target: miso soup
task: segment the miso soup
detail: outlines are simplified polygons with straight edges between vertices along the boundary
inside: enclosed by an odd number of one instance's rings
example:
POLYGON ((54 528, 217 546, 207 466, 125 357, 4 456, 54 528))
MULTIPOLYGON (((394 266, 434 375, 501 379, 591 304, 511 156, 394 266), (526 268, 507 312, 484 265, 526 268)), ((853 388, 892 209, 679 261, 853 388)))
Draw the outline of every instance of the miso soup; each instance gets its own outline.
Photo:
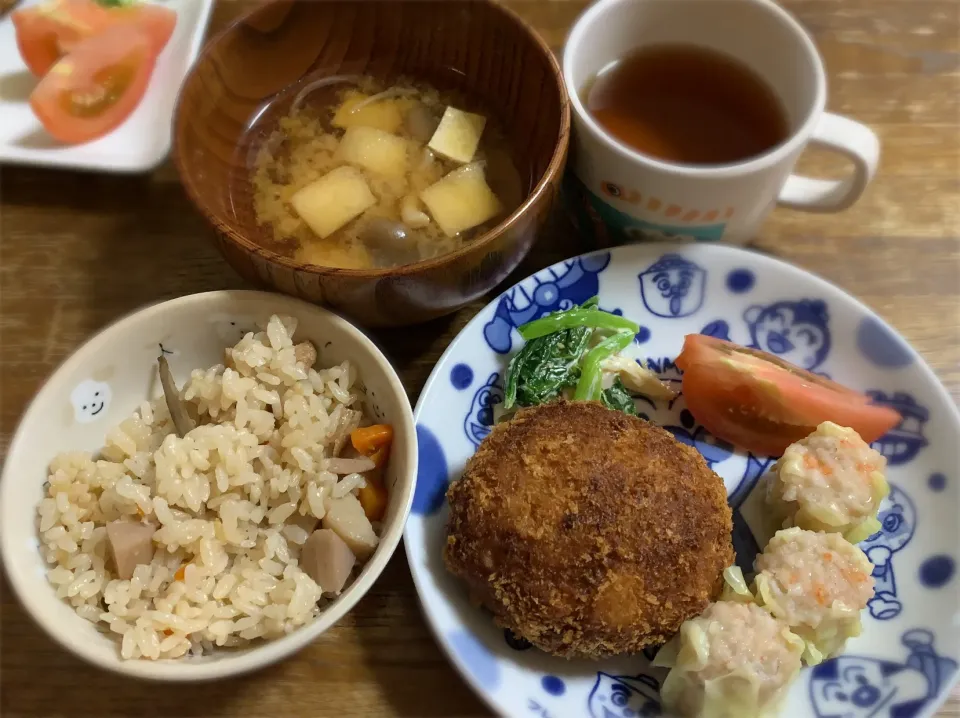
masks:
POLYGON ((254 152, 250 178, 257 221, 264 228, 269 248, 301 262, 323 266, 361 269, 386 268, 432 258, 457 250, 497 224, 520 205, 527 190, 512 159, 506 137, 492 116, 484 113, 463 97, 441 92, 422 82, 403 80, 389 86, 370 76, 325 78, 300 88, 287 113, 278 119, 254 152))

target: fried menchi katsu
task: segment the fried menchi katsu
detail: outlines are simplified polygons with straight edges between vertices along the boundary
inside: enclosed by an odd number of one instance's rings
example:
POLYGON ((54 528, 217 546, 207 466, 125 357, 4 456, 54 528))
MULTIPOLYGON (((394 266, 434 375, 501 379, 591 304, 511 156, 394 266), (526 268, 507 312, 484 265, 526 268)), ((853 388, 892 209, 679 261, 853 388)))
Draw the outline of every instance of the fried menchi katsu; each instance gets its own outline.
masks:
POLYGON ((559 401, 520 411, 514 418, 495 427, 468 463, 462 478, 448 489, 450 512, 445 558, 448 569, 468 583, 473 597, 494 613, 495 622, 547 652, 564 657, 596 657, 633 652, 667 641, 685 620, 701 613, 722 588, 722 570, 733 562, 732 519, 722 479, 710 469, 700 454, 650 422, 592 403, 559 401))

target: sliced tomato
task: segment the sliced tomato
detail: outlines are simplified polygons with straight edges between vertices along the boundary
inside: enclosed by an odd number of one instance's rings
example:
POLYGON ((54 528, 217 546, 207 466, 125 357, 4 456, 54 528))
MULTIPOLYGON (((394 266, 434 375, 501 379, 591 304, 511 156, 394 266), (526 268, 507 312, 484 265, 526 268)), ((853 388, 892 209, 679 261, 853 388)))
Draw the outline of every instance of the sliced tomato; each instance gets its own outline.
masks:
POLYGON ((869 397, 788 363, 773 355, 703 335, 688 335, 676 363, 683 371, 682 387, 687 406, 695 419, 714 435, 756 454, 778 456, 792 443, 806 437, 824 420, 855 429, 865 441, 872 442, 897 425, 902 417, 892 409, 871 404, 869 397))
POLYGON ((31 94, 30 103, 35 113, 50 134, 65 143, 80 143, 102 136, 122 123, 134 110, 145 94, 157 58, 151 40, 140 30, 126 26, 114 26, 76 46, 73 51, 51 69, 31 94))
POLYGON ((155 53, 159 55, 171 38, 177 23, 177 13, 169 8, 147 3, 141 3, 109 9, 112 22, 132 24, 144 32, 150 39, 155 53))
POLYGON ((149 37, 155 53, 159 54, 169 41, 177 22, 177 13, 169 8, 151 4, 138 4, 107 8, 93 0, 45 0, 42 4, 16 11, 12 15, 20 54, 32 73, 41 78, 62 57, 67 54, 79 43, 115 25, 131 25, 140 29, 149 37))
POLYGON ((92 0, 47 0, 38 5, 14 11, 11 16, 15 29, 18 48, 23 59, 32 73, 40 78, 65 54, 82 41, 97 34, 114 22, 111 11, 92 0))

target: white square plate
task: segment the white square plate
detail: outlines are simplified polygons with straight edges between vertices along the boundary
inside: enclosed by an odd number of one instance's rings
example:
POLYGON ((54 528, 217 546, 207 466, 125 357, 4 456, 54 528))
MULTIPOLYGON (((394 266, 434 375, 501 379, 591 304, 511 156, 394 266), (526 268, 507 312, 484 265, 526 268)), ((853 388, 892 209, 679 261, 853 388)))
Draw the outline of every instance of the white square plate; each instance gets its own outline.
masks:
MULTIPOLYGON (((159 58, 146 94, 134 113, 118 128, 98 140, 74 146, 64 145, 48 135, 31 110, 28 99, 38 80, 26 68, 19 54, 10 12, 0 20, 0 163, 20 164, 125 173, 143 172, 154 168, 164 160, 170 150, 172 118, 180 86, 201 48, 214 0, 169 0, 163 4, 178 12, 178 21, 173 36, 159 58)), ((34 6, 40 0, 26 0, 16 8, 34 6)))

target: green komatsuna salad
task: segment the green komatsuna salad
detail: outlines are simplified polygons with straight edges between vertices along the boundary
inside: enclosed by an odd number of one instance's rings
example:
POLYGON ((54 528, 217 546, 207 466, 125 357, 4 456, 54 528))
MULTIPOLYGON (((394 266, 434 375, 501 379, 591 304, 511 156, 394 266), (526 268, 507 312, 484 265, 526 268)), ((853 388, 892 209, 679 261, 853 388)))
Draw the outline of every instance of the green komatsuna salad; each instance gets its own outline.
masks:
POLYGON ((499 419, 512 413, 518 408, 535 406, 560 398, 587 401, 599 401, 609 408, 631 415, 637 415, 634 397, 640 395, 667 401, 675 397, 675 392, 663 384, 656 375, 626 353, 633 343, 640 326, 629 319, 601 310, 596 296, 581 305, 553 313, 523 325, 517 329, 526 344, 510 359, 506 372, 503 403, 498 410, 499 419))

